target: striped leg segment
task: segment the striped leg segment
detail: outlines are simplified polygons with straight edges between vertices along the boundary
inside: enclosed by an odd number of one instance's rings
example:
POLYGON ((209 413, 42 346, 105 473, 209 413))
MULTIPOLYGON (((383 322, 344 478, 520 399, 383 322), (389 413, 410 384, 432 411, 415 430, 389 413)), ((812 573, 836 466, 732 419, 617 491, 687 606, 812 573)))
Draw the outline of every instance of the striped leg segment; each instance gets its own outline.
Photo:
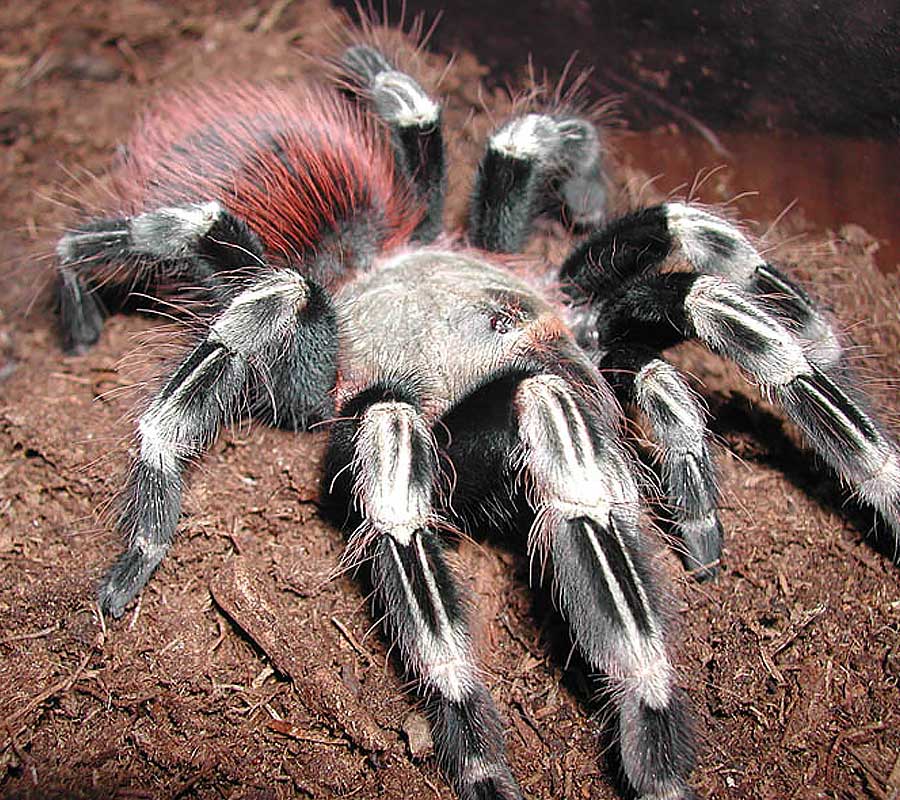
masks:
POLYGON ((859 401, 832 375, 823 368, 815 355, 809 355, 805 340, 797 337, 750 297, 716 277, 699 277, 690 286, 685 299, 687 321, 695 335, 715 351, 737 362, 771 394, 819 453, 866 503, 874 507, 888 524, 895 541, 900 545, 900 449, 859 401))
POLYGON ((708 433, 701 404, 684 379, 674 367, 651 351, 632 348, 624 348, 608 353, 601 365, 622 403, 635 406, 644 415, 657 446, 665 495, 669 503, 672 521, 685 549, 682 554, 685 567, 701 581, 717 575, 722 546, 723 533, 717 510, 719 496, 715 464, 710 450, 708 433))
POLYGON ((821 370, 847 372, 844 346, 829 317, 803 289, 767 261, 744 233, 731 222, 696 206, 672 202, 639 210, 613 221, 591 236, 574 251, 560 271, 575 298, 586 296, 601 302, 615 295, 632 280, 657 271, 672 252, 679 250, 696 273, 725 278, 754 297, 758 303, 803 341, 808 356, 821 370))
POLYGON ((561 199, 577 221, 586 224, 598 221, 604 211, 606 196, 599 135, 594 125, 585 119, 569 114, 531 113, 512 119, 492 134, 477 170, 471 205, 469 231, 474 246, 496 252, 517 252, 522 250, 531 232, 534 219, 549 206, 561 199))
POLYGON ((99 339, 105 314, 123 303, 132 291, 153 295, 161 281, 185 278, 203 286, 214 272, 262 264, 262 248, 257 238, 245 224, 230 214, 216 201, 177 207, 163 207, 131 217, 94 220, 66 233, 57 244, 59 263, 57 289, 60 328, 65 350, 72 353, 84 352, 99 339))
POLYGON ((774 398, 803 433, 816 451, 865 502, 873 506, 888 526, 895 542, 900 548, 900 449, 852 391, 820 365, 816 356, 808 354, 807 341, 797 336, 750 295, 726 279, 714 276, 671 273, 654 276, 622 292, 608 310, 606 335, 615 341, 642 336, 669 343, 696 337, 713 351, 737 363, 774 398))
POLYGON ((502 723, 472 657, 465 605, 444 556, 444 548, 434 531, 431 498, 435 469, 435 453, 429 427, 411 404, 387 401, 372 403, 361 416, 355 437, 352 465, 355 497, 364 521, 351 538, 347 553, 353 564, 369 559, 377 598, 384 611, 387 630, 399 649, 404 665, 419 682, 426 697, 426 709, 432 721, 437 757, 462 800, 514 800, 522 797, 506 762, 502 723))
POLYGON ((748 292, 771 314, 803 341, 808 358, 822 370, 841 367, 846 358, 841 339, 827 315, 801 287, 764 259, 750 240, 732 223, 695 206, 679 203, 670 203, 665 206, 668 227, 682 251, 698 272, 726 278, 748 292))
POLYGON ((522 463, 531 487, 531 498, 537 515, 530 539, 530 550, 551 559, 561 610, 569 621, 575 640, 591 667, 605 674, 619 718, 619 741, 624 772, 632 787, 641 797, 672 800, 691 796, 685 780, 693 766, 692 735, 682 699, 674 684, 674 671, 667 656, 662 619, 638 521, 640 498, 630 464, 618 441, 616 420, 603 418, 566 381, 554 376, 539 376, 522 381, 515 397, 522 463))
MULTIPOLYGON (((122 497, 118 526, 128 545, 101 583, 99 592, 102 609, 116 617, 121 616, 127 603, 139 593, 168 550, 179 518, 184 475, 189 462, 203 451, 221 427, 239 415, 244 391, 252 388, 256 364, 268 364, 281 352, 303 350, 304 336, 321 337, 322 331, 313 326, 311 335, 301 326, 305 315, 317 312, 310 308, 311 288, 307 281, 293 272, 277 270, 237 295, 212 323, 206 338, 193 348, 141 417, 138 426, 140 454, 132 466, 122 497)), ((270 388, 272 402, 277 404, 286 392, 274 384, 270 388)), ((317 396, 326 396, 331 386, 320 386, 317 396)))
POLYGON ((443 229, 442 219, 447 179, 441 119, 442 113, 441 106, 433 100, 412 77, 396 69, 384 55, 373 47, 361 44, 347 48, 338 63, 342 73, 355 90, 369 99, 376 114, 389 126, 397 169, 410 180, 418 197, 426 208, 426 215, 414 233, 414 238, 421 242, 432 242, 443 229))

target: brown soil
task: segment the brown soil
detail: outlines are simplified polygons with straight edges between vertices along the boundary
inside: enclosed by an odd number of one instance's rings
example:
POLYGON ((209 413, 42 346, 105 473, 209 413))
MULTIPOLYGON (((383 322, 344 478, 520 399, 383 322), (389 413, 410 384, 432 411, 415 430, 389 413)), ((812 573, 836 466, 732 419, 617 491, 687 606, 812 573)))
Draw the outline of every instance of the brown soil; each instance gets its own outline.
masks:
MULTIPOLYGON (((344 538, 317 516, 317 468, 326 433, 297 436, 252 426, 223 434, 194 475, 178 542, 135 608, 119 622, 100 621, 93 601, 96 581, 120 546, 104 515, 126 469, 134 394, 123 390, 148 374, 146 355, 121 360, 155 321, 137 316, 112 318, 99 346, 83 357, 61 357, 50 311, 39 300, 25 318, 19 312, 47 278, 48 242, 70 216, 77 185, 103 172, 135 115, 158 88, 224 75, 282 78, 313 68, 299 53, 316 43, 336 17, 324 0, 246 7, 236 3, 132 3, 8 3, 0 14, 0 225, 7 278, 0 322, 0 734, 0 795, 7 797, 450 798, 431 757, 415 697, 403 684, 353 579, 328 579, 338 562, 344 538)), ((768 406, 758 404, 732 368, 690 349, 679 358, 705 385, 719 438, 728 557, 720 580, 700 587, 685 578, 671 551, 659 555, 672 584, 679 623, 674 636, 682 683, 693 699, 703 752, 693 781, 702 797, 896 798, 900 792, 900 593, 895 566, 864 540, 868 523, 768 406)), ((582 664, 569 659, 568 635, 546 596, 527 589, 527 563, 519 551, 462 543, 458 568, 474 591, 478 645, 489 683, 505 718, 512 765, 530 798, 612 798, 618 796, 604 750, 603 714, 582 664)), ((873 240, 850 217, 838 232, 808 231, 802 244, 781 244, 775 254, 830 299, 858 342, 883 357, 867 362, 873 392, 890 417, 900 409, 887 377, 899 375, 898 275, 883 277, 873 268, 873 240)), ((475 57, 462 52, 443 86, 453 138, 453 223, 463 219, 465 187, 486 121, 474 82, 483 71, 475 57)), ((622 185, 641 186, 644 178, 630 166, 621 169, 622 185)), ((533 247, 558 259, 564 249, 545 237, 533 247)), ((782 239, 797 234, 796 224, 778 229, 782 239)))

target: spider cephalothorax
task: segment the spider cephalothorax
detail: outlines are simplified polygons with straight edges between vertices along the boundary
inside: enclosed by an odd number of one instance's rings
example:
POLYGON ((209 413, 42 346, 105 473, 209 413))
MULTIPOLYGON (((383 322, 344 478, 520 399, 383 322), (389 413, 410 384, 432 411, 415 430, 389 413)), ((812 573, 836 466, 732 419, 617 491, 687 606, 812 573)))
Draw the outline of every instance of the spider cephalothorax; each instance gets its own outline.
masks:
POLYGON ((120 207, 69 230, 58 243, 61 334, 67 351, 84 350, 100 336, 104 315, 131 293, 203 300, 204 332, 152 400, 138 423, 140 450, 128 478, 117 524, 128 544, 100 587, 101 607, 117 618, 145 584, 170 545, 179 519, 185 470, 224 425, 245 413, 292 431, 329 421, 332 435, 323 483, 327 504, 350 533, 347 563, 365 566, 402 663, 422 687, 442 768, 463 798, 516 798, 522 795, 507 764, 500 720, 471 653, 466 607, 445 557, 444 531, 522 521, 527 550, 551 573, 560 608, 589 667, 603 676, 618 717, 618 741, 626 780, 642 797, 685 798, 693 756, 689 721, 667 652, 665 606, 650 564, 636 464, 622 438, 621 404, 641 411, 661 452, 661 477, 687 565, 700 579, 715 575, 721 547, 716 480, 702 408, 681 376, 660 351, 691 338, 735 362, 777 402, 818 452, 900 538, 900 454, 854 383, 841 336, 807 294, 761 256, 750 240, 729 222, 694 205, 668 202, 600 224, 606 194, 598 132, 590 119, 558 102, 515 116, 492 132, 472 192, 468 242, 441 236, 446 179, 440 105, 364 36, 341 54, 337 68, 354 97, 304 83, 280 87, 225 84, 166 99, 138 128, 117 178, 120 207), (552 281, 506 255, 521 250, 539 213, 559 207, 589 231, 552 281), (676 249, 688 269, 664 269, 676 249))

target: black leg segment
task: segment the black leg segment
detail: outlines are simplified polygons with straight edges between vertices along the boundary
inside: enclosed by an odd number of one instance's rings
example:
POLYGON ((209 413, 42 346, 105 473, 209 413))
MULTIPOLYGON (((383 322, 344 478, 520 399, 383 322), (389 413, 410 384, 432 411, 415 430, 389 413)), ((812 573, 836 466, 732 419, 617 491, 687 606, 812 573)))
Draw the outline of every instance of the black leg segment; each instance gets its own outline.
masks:
POLYGON ((640 210, 610 222, 579 245, 566 260, 560 270, 564 290, 574 299, 602 300, 635 278, 655 270, 670 254, 674 246, 674 239, 669 229, 664 206, 657 206, 640 210))
POLYGON ((442 219, 447 180, 442 128, 441 108, 412 77, 396 69, 382 53, 370 46, 359 44, 348 48, 341 57, 339 66, 345 78, 360 94, 369 100, 375 112, 389 126, 396 165, 399 172, 407 178, 426 210, 425 216, 414 232, 415 240, 426 243, 433 241, 443 229, 442 219))
POLYGON ((522 250, 531 233, 534 219, 548 207, 561 200, 576 208, 575 217, 586 221, 592 216, 601 216, 603 209, 593 209, 590 204, 604 202, 599 136, 592 123, 573 115, 529 113, 511 120, 492 134, 477 170, 471 203, 469 233, 474 246, 496 252, 517 252, 522 250))

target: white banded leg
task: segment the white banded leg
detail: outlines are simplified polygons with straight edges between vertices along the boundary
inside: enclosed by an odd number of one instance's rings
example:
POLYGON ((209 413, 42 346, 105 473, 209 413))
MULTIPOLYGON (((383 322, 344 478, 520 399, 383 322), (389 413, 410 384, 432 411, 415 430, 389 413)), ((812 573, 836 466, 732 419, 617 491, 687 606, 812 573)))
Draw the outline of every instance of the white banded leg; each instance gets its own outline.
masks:
POLYGON ((802 288, 766 260, 747 236, 734 223, 696 206, 680 203, 666 203, 664 207, 670 232, 693 267, 702 274, 721 276, 753 295, 765 308, 804 342, 804 349, 811 362, 824 371, 846 367, 846 357, 840 337, 828 316, 802 288))
POLYGON ((384 611, 387 630, 398 646, 404 665, 420 683, 432 723, 438 760, 462 800, 513 800, 522 797, 507 765, 502 725, 472 657, 464 603, 443 554, 443 546, 433 529, 431 498, 435 461, 431 432, 419 413, 407 402, 375 402, 362 414, 355 440, 353 466, 354 494, 365 520, 351 539, 347 556, 354 561, 369 558, 376 594, 384 611))
POLYGON ((262 265, 262 247, 258 239, 243 222, 233 216, 216 201, 181 206, 161 207, 130 217, 91 220, 64 234, 57 243, 58 271, 57 296, 63 345, 67 352, 82 352, 96 342, 102 328, 106 305, 121 303, 135 290, 152 296, 160 279, 189 278, 194 285, 203 285, 213 272, 262 265))
POLYGON ((357 91, 370 101, 375 112, 389 127, 397 169, 409 180, 426 210, 425 216, 414 232, 414 238, 421 242, 432 242, 443 229, 442 219, 447 180, 442 128, 442 109, 411 76, 399 70, 378 50, 368 45, 360 44, 348 48, 340 58, 339 67, 343 75, 357 91))
POLYGON ((717 510, 719 496, 715 463, 710 450, 708 433, 701 404, 678 370, 651 350, 627 347, 612 351, 604 357, 601 367, 615 389, 621 402, 635 407, 643 414, 656 447, 665 497, 674 527, 684 546, 682 557, 686 568, 700 581, 716 575, 721 554, 723 533, 717 510))
POLYGON ((270 274, 236 296, 212 323, 206 338, 191 351, 142 415, 138 427, 140 454, 132 466, 123 494, 117 526, 126 539, 127 547, 102 581, 99 592, 102 609, 116 617, 121 616, 127 603, 142 589, 170 546, 180 514, 184 472, 191 458, 198 456, 217 433, 239 410, 241 396, 255 362, 267 363, 272 353, 280 351, 295 336, 299 316, 307 306, 308 288, 306 281, 293 271, 278 271, 270 274))
POLYGON ((563 378, 544 375, 523 380, 515 396, 522 464, 531 485, 532 501, 537 515, 529 546, 542 557, 551 556, 560 606, 570 625, 577 644, 591 667, 606 675, 619 716, 619 740, 624 771, 632 787, 643 797, 670 800, 689 796, 686 779, 693 765, 693 745, 683 702, 674 685, 674 672, 667 656, 663 626, 638 523, 640 500, 631 465, 618 442, 615 421, 601 417, 563 378))
POLYGON ((874 507, 888 524, 895 541, 900 545, 900 450, 865 407, 809 356, 803 342, 746 294, 723 279, 712 277, 698 277, 685 297, 686 320, 697 336, 713 350, 733 360, 748 372, 779 403, 815 449, 865 502, 874 507))
POLYGON ((587 120, 571 114, 529 113, 512 119, 492 134, 477 170, 471 205, 469 231, 472 242, 478 247, 496 252, 518 252, 524 247, 536 216, 545 210, 554 193, 565 203, 577 222, 588 224, 599 222, 605 209, 606 193, 599 134, 594 125, 587 120))

